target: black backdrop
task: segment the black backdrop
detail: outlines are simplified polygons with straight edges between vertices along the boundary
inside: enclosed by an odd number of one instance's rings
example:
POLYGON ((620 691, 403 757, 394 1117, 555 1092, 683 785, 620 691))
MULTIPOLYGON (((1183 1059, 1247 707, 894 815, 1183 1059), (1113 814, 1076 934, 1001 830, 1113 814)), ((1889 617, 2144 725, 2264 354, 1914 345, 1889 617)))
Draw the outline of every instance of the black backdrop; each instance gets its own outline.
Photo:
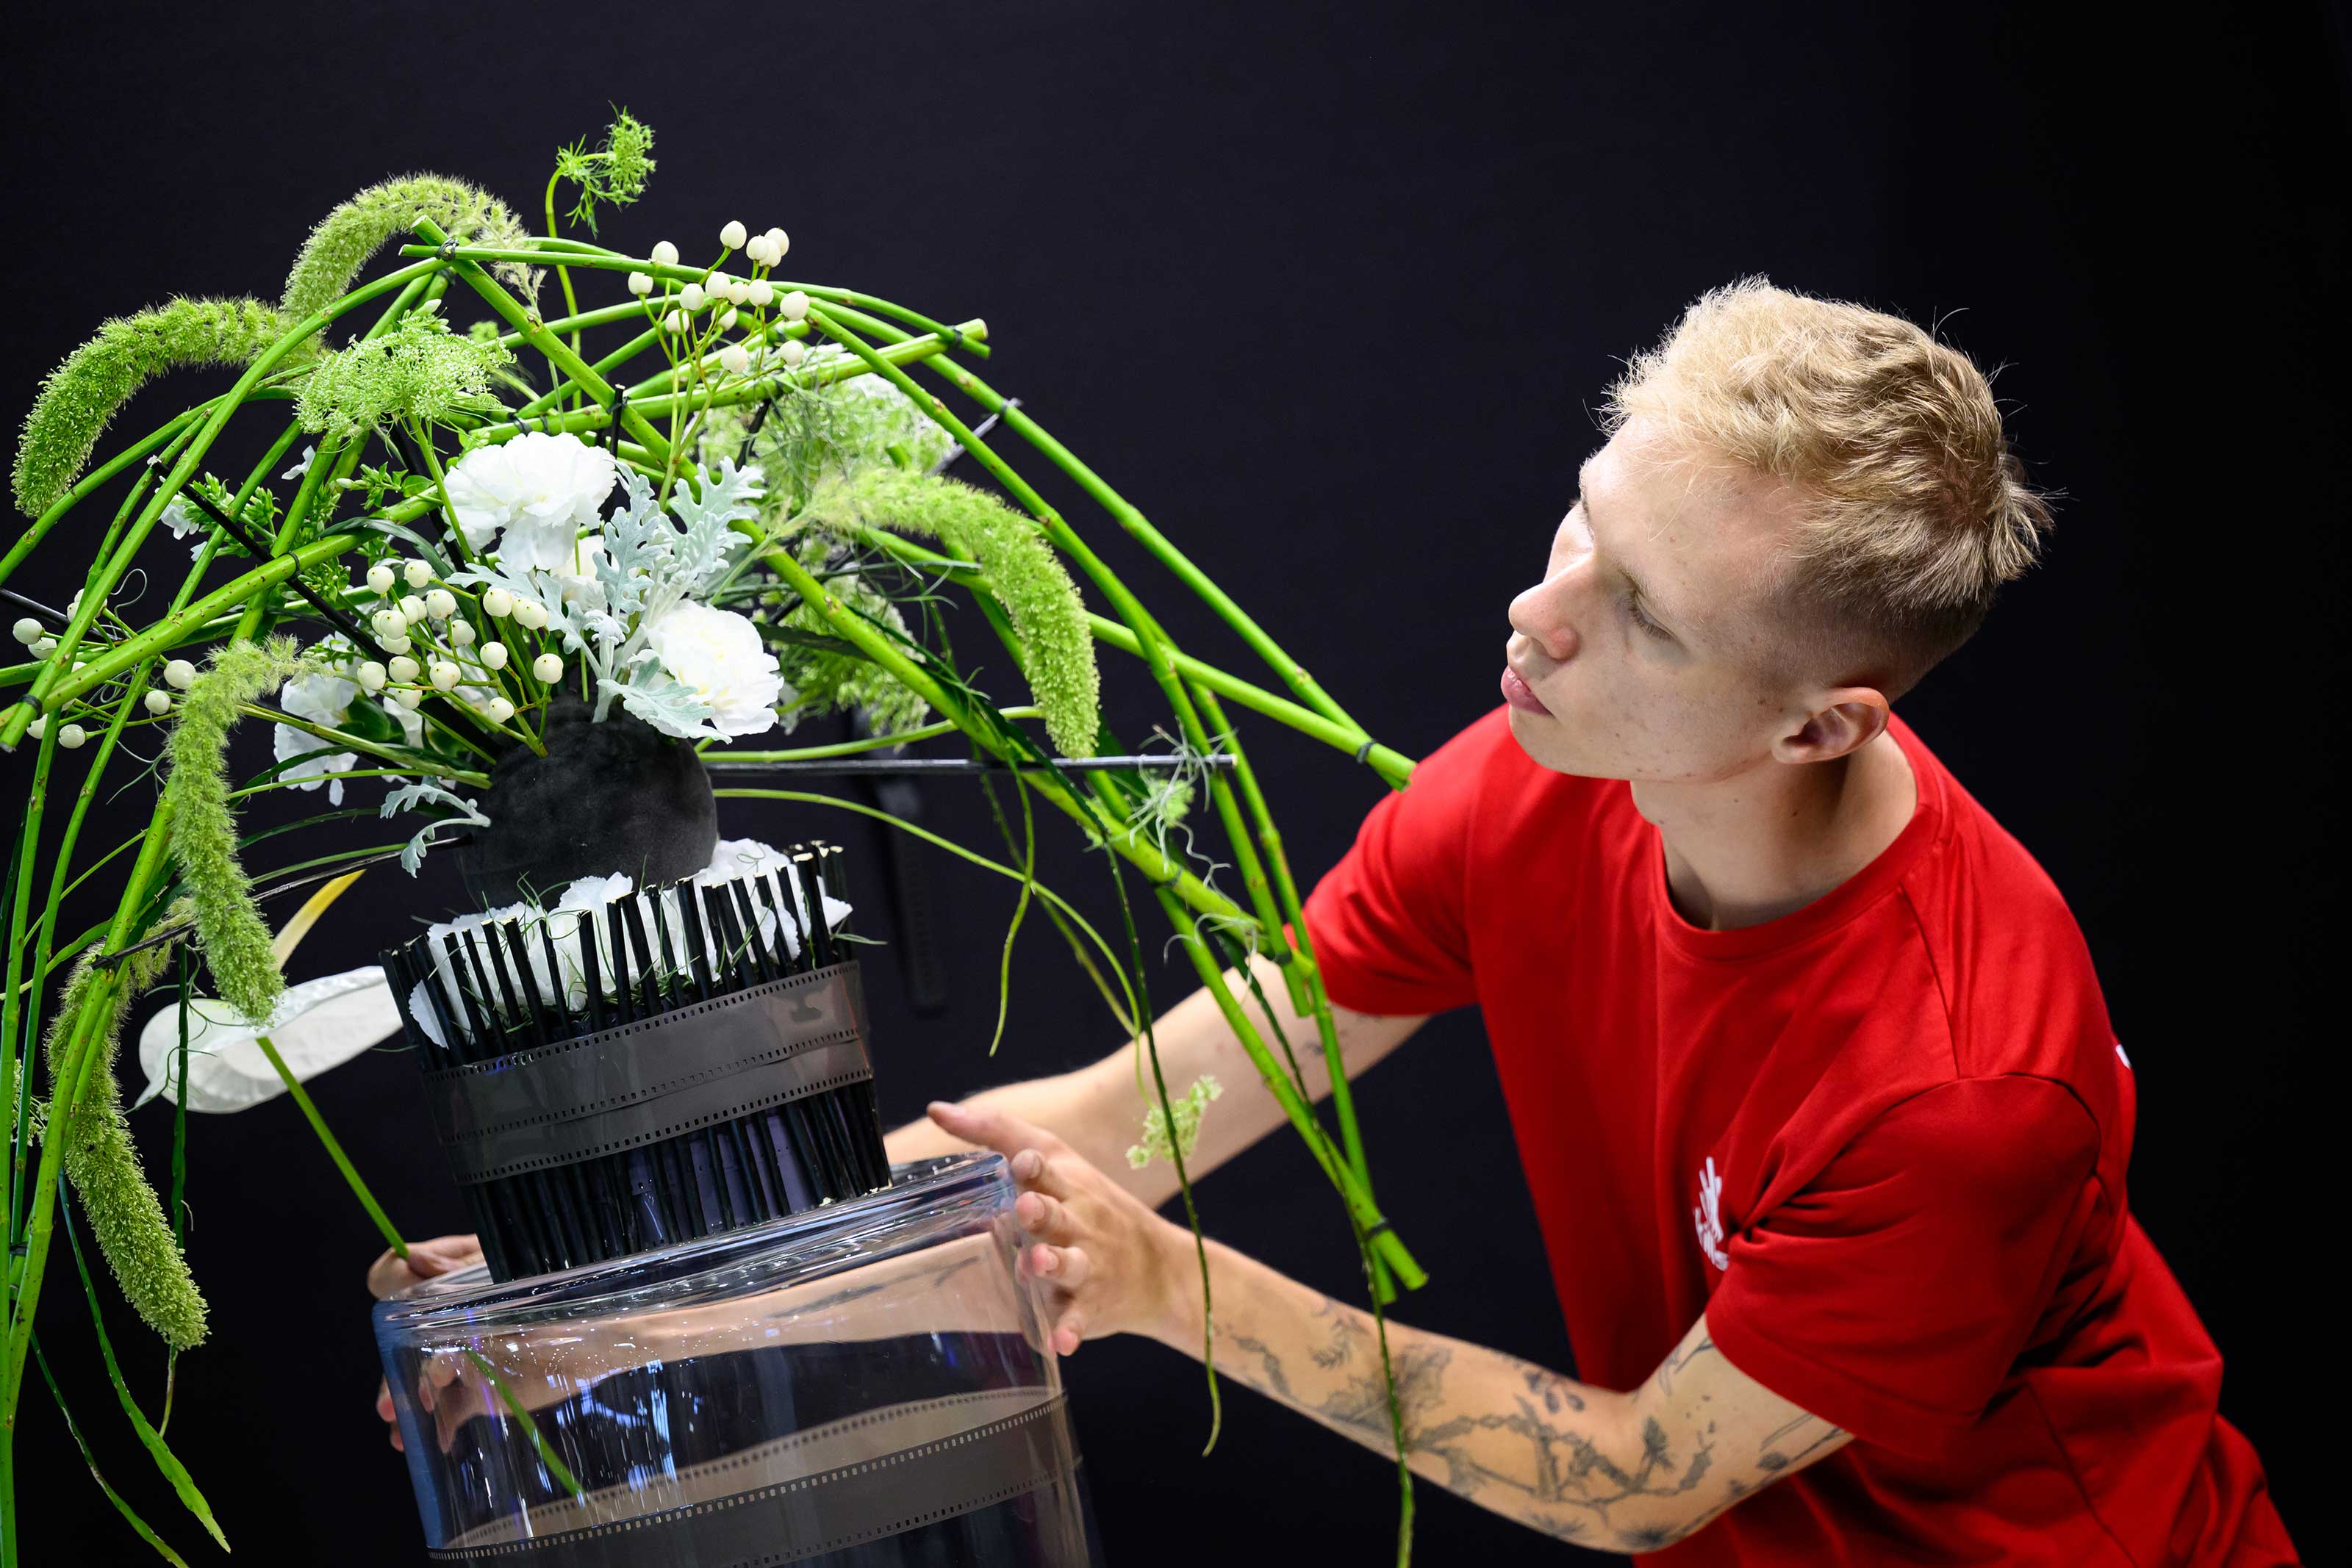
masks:
MULTIPOLYGON (((726 218, 793 232, 792 271, 992 325, 991 376, 1177 537, 1384 739, 1420 756, 1493 704, 1506 600, 1536 573, 1607 378, 1699 290, 1745 272, 1932 319, 1998 378, 2035 478, 2067 492, 2050 563, 2010 593, 1987 632, 1903 705, 1906 716, 2056 877, 2085 929, 2141 1082, 2133 1202, 2229 1358, 2223 1407, 2258 1444, 2305 1549, 2323 1529, 2310 1298, 2291 1286, 2335 1251, 2340 1199, 2320 1173, 2320 967, 2337 873, 2318 751, 2336 712, 2322 655, 2339 553, 2346 33, 2322 6, 2254 8, 2166 34, 2066 20, 2064 7, 1640 6, 1579 9, 1004 5, 447 6, 19 11, 4 99, 12 175, 4 419, 98 319, 174 292, 274 295, 306 228, 341 197, 394 171, 443 170, 534 206, 556 141, 598 131, 609 99, 657 128, 650 198, 606 224, 613 244, 706 246, 726 218)), ((285 1100, 192 1129, 193 1257, 217 1328, 184 1364, 173 1432, 245 1559, 419 1560, 406 1478, 377 1424, 362 1267, 379 1244, 285 1100)), ((1210 1458, 1198 1370, 1153 1345, 1089 1344, 1066 1368, 1111 1561, 1379 1560, 1392 1529, 1388 1474, 1375 1458, 1244 1393, 1210 1458)), ((1363 1084, 1366 1132, 1393 1217, 1434 1275, 1407 1319, 1563 1367, 1570 1362, 1479 1028, 1450 1016, 1363 1084)), ((953 998, 943 1018, 915 1019, 879 957, 873 991, 885 1111, 1080 1062, 1115 1042, 1047 929, 1024 938, 1007 1045, 983 1058, 1007 887, 933 855, 953 998)), ((458 1226, 407 1061, 384 1051, 319 1081, 321 1107, 410 1235, 458 1226)), ((1355 1285, 1330 1195, 1286 1134, 1203 1187, 1211 1229, 1327 1290, 1355 1285)), ((28 1560, 141 1561, 35 1385, 17 1441, 28 1560)), ((110 1478, 195 1561, 212 1550, 175 1510, 110 1403, 70 1273, 50 1272, 43 1338, 110 1478)), ((1259 763, 1303 877, 1337 859, 1377 787, 1346 758, 1257 726, 1259 763)), ((457 902, 446 865, 412 890, 379 869, 308 943, 298 977, 362 963, 419 908, 457 902)), ((1423 1486, 1424 1562, 1565 1552, 1423 1486)), ((1241 664, 1242 652, 1176 587, 1097 524, 1092 532, 1189 647, 1241 664)), ((883 847, 858 821, 728 811, 728 831, 844 839, 870 877, 883 847)), ((925 809, 950 833, 987 841, 976 793, 938 782, 925 809)), ((108 1312, 152 1406, 163 1358, 110 1293, 108 1312)), ((1100 910, 1099 871, 1057 840, 1047 877, 1100 910)), ((54 538, 20 586, 64 598, 72 540, 54 538)), ((117 842, 144 810, 138 789, 110 800, 85 843, 117 842)), ((140 398, 118 435, 197 395, 193 374, 140 398)), ((168 1157, 168 1114, 134 1118, 152 1160, 168 1157)), ((1112 715, 1149 695, 1113 669, 1112 715)))

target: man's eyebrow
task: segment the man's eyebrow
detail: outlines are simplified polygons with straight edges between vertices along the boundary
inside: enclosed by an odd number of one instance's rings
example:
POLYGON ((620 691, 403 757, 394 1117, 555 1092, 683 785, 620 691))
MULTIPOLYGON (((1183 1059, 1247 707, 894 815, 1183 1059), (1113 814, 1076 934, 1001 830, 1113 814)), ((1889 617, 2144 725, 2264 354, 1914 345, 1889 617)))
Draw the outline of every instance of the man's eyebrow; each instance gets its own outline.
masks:
MULTIPOLYGON (((1660 603, 1645 588, 1631 570, 1612 557, 1605 558, 1612 571, 1627 584, 1631 596, 1647 605, 1653 619, 1673 630, 1687 626, 1693 623, 1660 603)), ((1589 459, 1578 471, 1578 504, 1584 508, 1588 533, 1596 533, 1589 490, 1584 481, 1584 475, 1592 461, 1589 459)))

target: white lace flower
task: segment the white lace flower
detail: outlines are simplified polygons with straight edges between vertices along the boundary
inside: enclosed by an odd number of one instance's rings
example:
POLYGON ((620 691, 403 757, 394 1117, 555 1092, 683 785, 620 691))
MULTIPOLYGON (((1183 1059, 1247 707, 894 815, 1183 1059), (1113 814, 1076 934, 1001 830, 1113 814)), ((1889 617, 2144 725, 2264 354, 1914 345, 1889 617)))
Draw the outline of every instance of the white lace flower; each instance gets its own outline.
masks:
POLYGON ((667 673, 713 710, 707 722, 724 736, 736 737, 765 732, 775 725, 774 706, 783 687, 777 659, 766 649, 754 622, 745 616, 690 601, 681 601, 644 628, 647 641, 667 673))
MULTIPOLYGON (((302 758, 279 773, 279 779, 294 782, 293 787, 308 791, 327 785, 331 804, 341 805, 343 796, 343 780, 320 779, 319 775, 352 770, 358 763, 356 753, 331 751, 329 743, 291 726, 273 725, 273 750, 278 761, 302 758)), ((330 727, 342 727, 361 690, 356 682, 328 674, 309 674, 287 682, 280 695, 280 705, 288 714, 330 727)))
POLYGON ((536 566, 551 570, 572 570, 573 539, 580 527, 596 523, 600 507, 618 479, 617 468, 610 454, 571 434, 530 432, 502 444, 476 448, 448 470, 446 487, 469 549, 480 552, 504 529, 497 549, 500 562, 514 573, 536 566))

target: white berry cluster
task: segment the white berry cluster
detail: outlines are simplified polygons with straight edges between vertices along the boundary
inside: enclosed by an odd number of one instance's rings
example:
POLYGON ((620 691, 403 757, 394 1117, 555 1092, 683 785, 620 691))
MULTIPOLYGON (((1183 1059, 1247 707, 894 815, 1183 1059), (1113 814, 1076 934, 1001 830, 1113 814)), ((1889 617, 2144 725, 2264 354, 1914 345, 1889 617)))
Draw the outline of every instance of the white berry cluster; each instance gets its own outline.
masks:
POLYGON ((754 235, 740 222, 730 221, 720 230, 720 262, 673 287, 681 253, 667 239, 653 246, 649 259, 661 274, 633 270, 626 276, 629 291, 646 302, 648 317, 661 328, 675 364, 682 358, 707 374, 706 359, 713 359, 719 373, 740 377, 774 364, 796 370, 806 357, 805 334, 810 298, 803 289, 779 290, 767 274, 780 263, 789 248, 789 237, 780 226, 754 235), (727 256, 739 252, 753 266, 751 277, 732 276, 720 269, 727 256))

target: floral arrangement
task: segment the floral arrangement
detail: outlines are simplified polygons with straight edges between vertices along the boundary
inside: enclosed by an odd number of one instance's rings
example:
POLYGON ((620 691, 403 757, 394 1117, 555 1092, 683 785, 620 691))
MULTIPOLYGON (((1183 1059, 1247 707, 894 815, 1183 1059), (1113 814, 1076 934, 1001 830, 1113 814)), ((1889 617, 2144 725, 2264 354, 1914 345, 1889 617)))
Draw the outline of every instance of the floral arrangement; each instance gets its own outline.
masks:
MULTIPOLYGON (((304 244, 277 300, 183 298, 107 322, 48 377, 21 436, 12 478, 28 524, 0 560, 0 586, 38 549, 80 551, 83 588, 61 611, 15 595, 24 661, 0 668, 0 748, 35 743, 10 872, 6 991, 0 1002, 0 1102, 9 1108, 7 1320, 0 1335, 0 1565, 17 1563, 12 1438, 29 1370, 42 1371, 34 1324, 61 1231, 93 1314, 100 1304, 82 1232, 173 1358, 205 1338, 207 1310, 184 1258, 185 1115, 290 1092, 392 1246, 405 1248, 299 1087, 388 1014, 381 970, 286 986, 294 943, 351 880, 392 852, 353 848, 249 873, 236 803, 258 790, 323 791, 321 821, 361 789, 415 823, 399 862, 500 832, 498 780, 570 736, 626 733, 734 767, 803 763, 950 737, 986 764, 1004 859, 896 823, 1018 884, 1010 943, 1032 908, 1046 916, 1135 1044, 1142 1135, 1131 1159, 1170 1158, 1198 1233, 1183 1160, 1218 1085, 1171 1094, 1158 1068, 1133 873, 1331 1183, 1361 1250, 1375 1309, 1423 1275, 1379 1210, 1292 873, 1228 704, 1349 754, 1402 789, 1412 764, 1374 739, 1140 511, 972 369, 992 351, 984 320, 949 324, 865 293, 784 278, 787 235, 725 222, 707 263, 666 242, 635 257, 561 232, 556 195, 568 185, 575 231, 646 191, 653 132, 623 112, 600 142, 560 149, 539 234, 491 194, 437 174, 390 181, 334 207, 304 244), (1000 430, 1066 477, 1276 674, 1273 690, 1181 651, 1131 589, 986 437, 1000 430), (168 1203, 131 1150, 117 1075, 118 1039, 132 999, 168 980, 176 1000, 140 1039, 148 1094, 174 1105, 173 1171, 168 1203), (1102 851, 1122 921, 1108 939, 1033 873, 1039 807, 1102 851), (1129 754, 1100 710, 1099 649, 1141 660, 1166 706, 1163 766, 1129 754), (87 813, 112 764, 139 756, 142 733, 162 742, 153 819, 124 845, 84 845, 87 813), (92 465, 107 425, 131 393, 165 373, 210 365, 234 381, 92 465), (1328 1125, 1245 958, 1268 954, 1333 1069, 1328 1125), (1000 702, 950 640, 949 604, 969 603, 1028 689, 1000 702), (867 740, 752 751, 740 743, 853 708, 868 719, 867 740), (164 606, 134 622, 126 582, 185 543, 194 557, 164 606), (81 934, 58 928, 65 895, 91 876, 114 894, 111 917, 81 934), (227 741, 243 722, 272 726, 272 765, 233 783, 227 741), (276 433, 249 473, 211 472, 231 423, 276 433), (267 906, 304 887, 310 900, 274 931, 267 906), (313 1009, 341 1009, 333 1031, 302 1027, 313 1009), (992 489, 944 476, 961 460, 992 489)), ((226 1547, 226 1532, 107 1350, 122 1411, 194 1516, 226 1547)), ((629 886, 588 878, 460 919, 566 918, 629 886)), ((826 795, 745 785, 714 791, 737 798, 887 815, 826 795)), ((176 1552, 118 1496, 128 1526, 173 1563, 176 1552)))

